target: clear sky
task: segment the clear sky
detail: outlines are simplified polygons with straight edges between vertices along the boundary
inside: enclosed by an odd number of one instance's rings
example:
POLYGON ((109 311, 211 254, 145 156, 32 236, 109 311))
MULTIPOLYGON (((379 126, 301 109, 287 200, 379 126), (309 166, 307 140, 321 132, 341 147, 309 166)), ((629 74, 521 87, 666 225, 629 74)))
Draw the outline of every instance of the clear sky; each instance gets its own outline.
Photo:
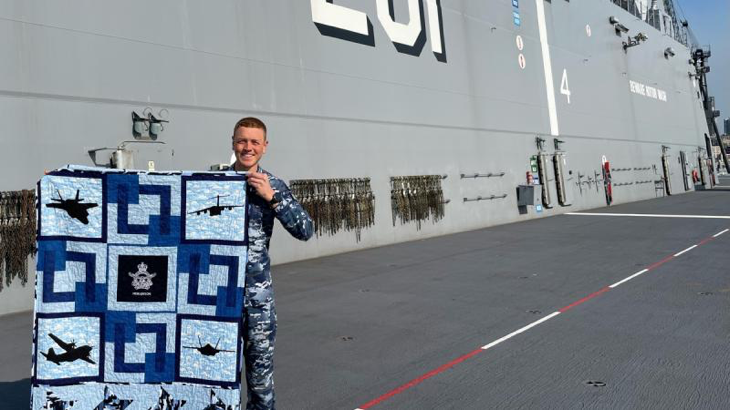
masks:
POLYGON ((730 0, 674 0, 677 6, 687 19, 700 44, 711 46, 712 56, 709 61, 711 68, 711 72, 708 76, 708 81, 710 94, 716 96, 716 109, 721 110, 721 117, 717 121, 721 133, 723 132, 721 119, 730 118, 730 0))

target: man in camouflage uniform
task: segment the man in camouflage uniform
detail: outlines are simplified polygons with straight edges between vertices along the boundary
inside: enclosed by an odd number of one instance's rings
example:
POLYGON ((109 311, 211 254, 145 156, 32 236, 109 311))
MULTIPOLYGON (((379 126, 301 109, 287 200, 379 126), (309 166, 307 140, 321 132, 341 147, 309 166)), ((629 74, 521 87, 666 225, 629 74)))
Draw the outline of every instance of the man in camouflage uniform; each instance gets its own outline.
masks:
POLYGON ((276 329, 276 317, 268 251, 275 218, 279 220, 283 227, 293 236, 301 240, 308 240, 313 234, 313 222, 307 213, 293 196, 284 182, 261 168, 258 164, 266 149, 268 142, 264 122, 250 116, 239 121, 234 128, 232 146, 236 159, 233 168, 237 171, 247 171, 248 190, 247 194, 248 244, 248 259, 246 268, 245 297, 243 317, 244 325, 244 353, 248 398, 247 409, 274 409, 275 405, 273 374, 273 357, 276 329))

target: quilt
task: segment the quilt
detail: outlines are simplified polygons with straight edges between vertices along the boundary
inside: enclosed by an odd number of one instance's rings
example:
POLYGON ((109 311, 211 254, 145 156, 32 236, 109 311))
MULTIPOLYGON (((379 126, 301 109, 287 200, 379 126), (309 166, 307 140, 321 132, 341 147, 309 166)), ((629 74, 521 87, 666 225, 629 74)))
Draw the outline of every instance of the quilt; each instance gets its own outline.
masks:
POLYGON ((241 406, 242 314, 247 253, 245 176, 232 172, 208 173, 179 172, 175 173, 134 172, 73 166, 47 173, 37 184, 38 244, 36 293, 34 320, 31 409, 155 410, 174 409, 236 410, 241 406))

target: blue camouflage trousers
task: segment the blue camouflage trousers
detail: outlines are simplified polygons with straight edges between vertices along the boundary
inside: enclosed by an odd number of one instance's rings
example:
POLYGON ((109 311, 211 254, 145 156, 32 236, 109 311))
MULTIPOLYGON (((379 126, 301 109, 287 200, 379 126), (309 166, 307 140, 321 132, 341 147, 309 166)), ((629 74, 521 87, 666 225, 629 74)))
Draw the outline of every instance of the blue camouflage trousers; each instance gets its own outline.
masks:
POLYGON ((276 313, 273 298, 265 301, 255 300, 259 298, 247 298, 244 304, 243 321, 245 373, 247 384, 247 393, 248 399, 247 410, 275 410, 275 403, 273 373, 273 359, 276 331, 276 313))

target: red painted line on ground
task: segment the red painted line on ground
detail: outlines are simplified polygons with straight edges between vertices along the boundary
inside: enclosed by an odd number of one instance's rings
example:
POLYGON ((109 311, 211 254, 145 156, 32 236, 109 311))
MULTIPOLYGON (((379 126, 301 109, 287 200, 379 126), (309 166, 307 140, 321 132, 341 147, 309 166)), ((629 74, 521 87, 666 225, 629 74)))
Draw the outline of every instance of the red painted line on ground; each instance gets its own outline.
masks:
POLYGON ((479 348, 437 368, 403 385, 357 408, 364 410, 376 405, 410 388, 415 386, 428 379, 478 354, 484 350, 479 348))
POLYGON ((610 290, 610 287, 606 287, 596 292, 567 306, 564 307, 559 310, 562 313, 575 307, 586 302, 587 301, 600 295, 610 290))
POLYGON ((660 266, 671 260, 675 258, 675 256, 674 255, 670 255, 662 260, 654 264, 653 264, 646 268, 649 271, 659 267, 660 266))
POLYGON ((698 243, 698 246, 701 246, 707 243, 708 242, 712 241, 714 238, 712 237, 708 237, 710 238, 707 238, 698 243))
MULTIPOLYGON (((357 410, 365 410, 374 406, 421 383, 426 380, 484 351, 481 347, 460 357, 459 357, 415 379, 365 404, 358 407, 357 410)), ((610 287, 606 287, 588 296, 562 308, 558 311, 561 313, 565 312, 590 300, 610 290, 610 287)), ((675 258, 673 254, 645 268, 648 271, 655 269, 675 258)), ((699 242, 697 246, 701 246, 715 239, 715 237, 710 237, 699 242)))

